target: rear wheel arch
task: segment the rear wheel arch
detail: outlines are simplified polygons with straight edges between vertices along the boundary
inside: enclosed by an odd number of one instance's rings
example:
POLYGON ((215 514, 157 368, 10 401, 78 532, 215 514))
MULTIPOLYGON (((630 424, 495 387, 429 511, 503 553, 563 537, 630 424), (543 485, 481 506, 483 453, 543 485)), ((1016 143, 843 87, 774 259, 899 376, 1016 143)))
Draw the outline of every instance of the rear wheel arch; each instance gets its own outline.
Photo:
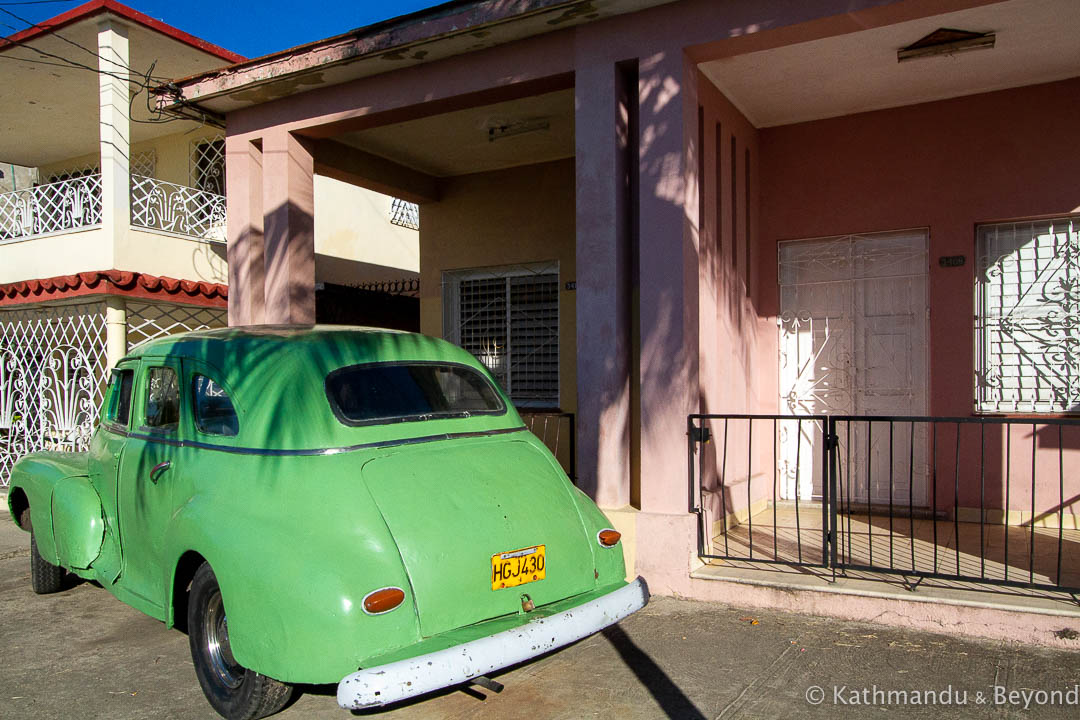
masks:
POLYGON ((177 560, 173 574, 172 583, 172 591, 170 595, 170 606, 168 610, 168 626, 175 626, 183 632, 187 632, 187 616, 189 592, 192 581, 197 570, 207 559, 199 552, 192 550, 186 550, 177 560))
POLYGON ((28 532, 32 531, 32 522, 30 514, 30 506, 29 501, 25 492, 22 488, 17 487, 11 490, 9 500, 9 508, 17 526, 21 529, 28 532))

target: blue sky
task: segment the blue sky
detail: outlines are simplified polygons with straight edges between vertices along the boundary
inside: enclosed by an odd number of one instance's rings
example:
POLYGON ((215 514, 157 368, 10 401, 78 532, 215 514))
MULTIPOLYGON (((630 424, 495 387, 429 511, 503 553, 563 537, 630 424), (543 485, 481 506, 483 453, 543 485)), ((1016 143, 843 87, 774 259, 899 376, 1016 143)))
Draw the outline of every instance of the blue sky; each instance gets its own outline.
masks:
MULTIPOLYGON (((118 0, 137 10, 196 36, 248 57, 254 57, 345 32, 369 24, 439 4, 443 0, 356 0, 352 2, 274 0, 118 0)), ((83 0, 51 2, 13 0, 9 2, 0 1, 0 8, 31 22, 40 22, 82 4, 83 0)), ((0 13, 0 36, 9 35, 28 26, 5 13, 0 13)))

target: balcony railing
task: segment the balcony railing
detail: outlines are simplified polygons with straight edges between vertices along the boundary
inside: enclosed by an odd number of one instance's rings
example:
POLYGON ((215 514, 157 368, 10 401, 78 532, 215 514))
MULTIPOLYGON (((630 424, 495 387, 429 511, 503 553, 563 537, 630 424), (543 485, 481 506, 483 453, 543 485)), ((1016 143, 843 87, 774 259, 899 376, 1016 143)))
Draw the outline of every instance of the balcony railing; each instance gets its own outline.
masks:
MULTIPOLYGON (((0 194, 0 241, 35 237, 100 226, 102 219, 102 183, 100 174, 94 174, 0 194)), ((203 239, 225 242, 226 237, 226 200, 224 196, 139 175, 131 175, 131 226, 203 239)))
POLYGON ((88 175, 25 189, 0 193, 0 240, 4 240, 65 232, 77 229, 98 226, 101 222, 101 175, 88 175))
POLYGON ((143 176, 131 175, 131 224, 135 226, 179 234, 191 237, 225 242, 226 236, 226 200, 224 196, 143 176))

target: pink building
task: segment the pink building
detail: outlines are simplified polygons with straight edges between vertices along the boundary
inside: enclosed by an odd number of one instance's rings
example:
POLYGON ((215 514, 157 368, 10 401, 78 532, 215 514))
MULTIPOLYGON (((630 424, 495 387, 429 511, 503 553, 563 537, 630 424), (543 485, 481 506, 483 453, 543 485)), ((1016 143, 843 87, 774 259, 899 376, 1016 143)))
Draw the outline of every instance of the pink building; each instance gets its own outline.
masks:
POLYGON ((161 102, 226 117, 230 323, 312 322, 315 318, 314 179, 323 175, 420 203, 420 328, 459 343, 485 361, 521 408, 552 418, 562 436, 557 453, 623 532, 631 559, 656 591, 915 624, 1052 643, 1064 609, 1055 591, 1080 586, 1080 430, 1069 417, 1080 402, 1080 185, 1076 149, 1080 136, 1080 5, 1070 0, 732 0, 458 1, 184 80, 161 102), (926 584, 917 591, 895 590, 897 576, 926 584))

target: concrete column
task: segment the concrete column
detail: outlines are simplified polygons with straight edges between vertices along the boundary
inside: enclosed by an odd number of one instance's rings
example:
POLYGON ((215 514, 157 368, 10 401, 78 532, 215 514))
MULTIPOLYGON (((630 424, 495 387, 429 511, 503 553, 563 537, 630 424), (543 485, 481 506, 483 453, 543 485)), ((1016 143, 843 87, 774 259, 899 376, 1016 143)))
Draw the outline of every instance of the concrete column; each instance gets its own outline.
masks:
POLYGON ((127 353, 127 319, 126 302, 124 297, 110 295, 106 297, 106 358, 108 369, 114 367, 127 353))
POLYGON ((690 213, 696 213, 696 181, 689 168, 696 168, 695 144, 687 140, 696 137, 697 98, 693 80, 694 67, 677 48, 640 61, 639 68, 639 230, 641 437, 640 443, 641 509, 652 513, 687 513, 686 416, 698 408, 698 263, 697 230, 690 213))
POLYGON ((99 133, 102 188, 102 227, 111 239, 113 265, 130 226, 130 177, 129 172, 130 136, 129 102, 130 98, 129 65, 129 45, 127 28, 111 19, 107 19, 98 24, 99 84, 99 133))
POLYGON ((313 159, 311 143, 283 130, 273 130, 263 139, 263 184, 265 287, 265 322, 269 324, 288 323, 306 324, 315 322, 313 159))
POLYGON ((263 191, 263 159, 261 147, 245 139, 226 138, 228 247, 227 251, 229 280, 228 320, 230 326, 260 324, 264 322, 265 310, 265 283, 263 191))
POLYGON ((630 358, 628 176, 628 108, 618 67, 610 61, 579 57, 575 70, 576 218, 576 277, 577 429, 577 469, 579 486, 603 508, 620 508, 630 503, 630 358))

